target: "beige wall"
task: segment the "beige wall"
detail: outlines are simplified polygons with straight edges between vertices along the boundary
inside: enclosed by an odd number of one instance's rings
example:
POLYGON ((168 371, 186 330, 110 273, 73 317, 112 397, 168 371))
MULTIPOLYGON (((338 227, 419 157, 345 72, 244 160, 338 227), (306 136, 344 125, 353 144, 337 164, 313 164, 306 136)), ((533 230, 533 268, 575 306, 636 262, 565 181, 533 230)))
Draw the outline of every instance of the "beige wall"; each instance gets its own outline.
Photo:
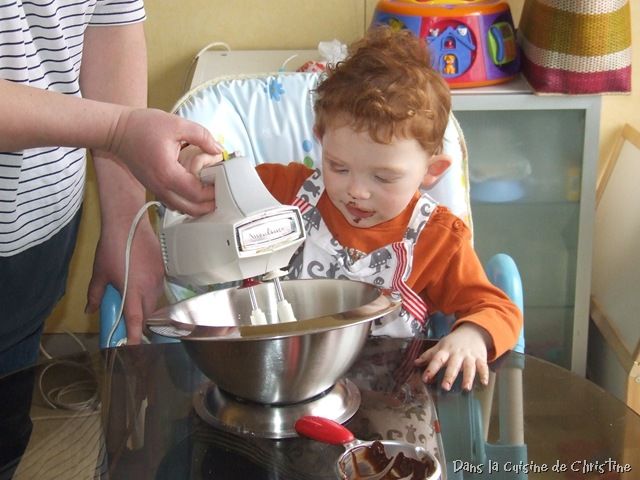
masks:
MULTIPOLYGON (((146 28, 149 56, 149 105, 169 111, 182 92, 192 59, 203 46, 215 41, 224 41, 234 49, 268 49, 315 48, 319 41, 336 38, 348 43, 362 35, 368 24, 377 0, 272 0, 268 2, 256 0, 146 0, 148 18, 146 28)), ((86 298, 86 290, 91 274, 94 246, 98 236, 99 214, 94 180, 90 180, 87 186, 84 217, 77 250, 73 260, 66 296, 47 323, 47 331, 59 331, 65 328, 75 332, 97 331, 97 317, 83 314, 86 298)), ((615 134, 626 121, 640 127, 640 96, 639 92, 640 48, 635 48, 633 60, 634 65, 633 94, 629 96, 605 96, 603 103, 601 138, 601 158, 610 150, 615 134)), ((516 24, 525 0, 509 0, 516 24)), ((634 3, 632 12, 634 33, 640 32, 640 9, 634 3)), ((635 39, 633 44, 640 45, 635 39)))

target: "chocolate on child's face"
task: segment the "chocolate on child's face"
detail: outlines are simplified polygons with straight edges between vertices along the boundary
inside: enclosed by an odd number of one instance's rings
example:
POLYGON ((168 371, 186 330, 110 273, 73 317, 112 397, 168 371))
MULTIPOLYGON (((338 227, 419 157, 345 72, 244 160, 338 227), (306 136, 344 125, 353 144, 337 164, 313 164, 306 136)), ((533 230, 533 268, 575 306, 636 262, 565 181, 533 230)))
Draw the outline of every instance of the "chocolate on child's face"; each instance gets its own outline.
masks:
POLYGON ((374 141, 367 132, 358 132, 347 126, 327 129, 322 137, 323 157, 323 173, 326 191, 332 202, 350 224, 362 228, 369 228, 394 218, 405 209, 419 188, 425 176, 428 164, 427 155, 418 142, 414 139, 395 138, 390 144, 382 144, 374 141))

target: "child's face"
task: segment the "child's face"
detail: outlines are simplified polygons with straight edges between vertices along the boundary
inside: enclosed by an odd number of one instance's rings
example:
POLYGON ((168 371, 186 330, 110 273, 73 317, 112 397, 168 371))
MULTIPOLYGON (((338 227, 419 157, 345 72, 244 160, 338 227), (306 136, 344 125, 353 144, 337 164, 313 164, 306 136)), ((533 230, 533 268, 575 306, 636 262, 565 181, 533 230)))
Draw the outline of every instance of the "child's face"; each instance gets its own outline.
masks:
POLYGON ((321 140, 323 152, 323 173, 326 192, 333 203, 351 225, 361 228, 368 228, 390 220, 402 212, 428 175, 430 157, 415 139, 395 138, 391 144, 376 143, 367 132, 358 132, 346 125, 334 128, 327 128, 321 140))

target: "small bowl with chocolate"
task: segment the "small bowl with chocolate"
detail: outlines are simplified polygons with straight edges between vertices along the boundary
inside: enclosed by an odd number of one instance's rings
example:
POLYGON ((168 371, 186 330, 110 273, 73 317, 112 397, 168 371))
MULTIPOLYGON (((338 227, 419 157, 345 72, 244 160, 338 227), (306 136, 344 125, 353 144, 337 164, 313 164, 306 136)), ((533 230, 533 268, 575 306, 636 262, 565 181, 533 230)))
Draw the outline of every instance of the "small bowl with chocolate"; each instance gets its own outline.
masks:
POLYGON ((439 461, 429 452, 422 447, 403 442, 387 440, 366 442, 355 438, 352 432, 342 425, 329 419, 315 416, 303 416, 295 424, 295 429, 299 435, 329 444, 342 445, 346 450, 338 459, 335 466, 340 480, 440 480, 442 471, 439 461))

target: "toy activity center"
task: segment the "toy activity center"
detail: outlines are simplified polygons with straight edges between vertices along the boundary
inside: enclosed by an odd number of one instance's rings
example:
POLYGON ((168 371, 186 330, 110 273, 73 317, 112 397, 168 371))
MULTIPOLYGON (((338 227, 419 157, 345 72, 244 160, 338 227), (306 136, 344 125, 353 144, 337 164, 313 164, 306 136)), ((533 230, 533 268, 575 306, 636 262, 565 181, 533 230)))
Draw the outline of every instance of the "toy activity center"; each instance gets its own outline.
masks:
POLYGON ((427 40, 432 56, 432 66, 440 72, 452 88, 476 87, 500 83, 514 78, 520 70, 520 61, 513 22, 508 4, 499 0, 381 0, 377 5, 373 20, 373 24, 385 24, 395 28, 402 28, 410 30, 418 36, 427 40))

